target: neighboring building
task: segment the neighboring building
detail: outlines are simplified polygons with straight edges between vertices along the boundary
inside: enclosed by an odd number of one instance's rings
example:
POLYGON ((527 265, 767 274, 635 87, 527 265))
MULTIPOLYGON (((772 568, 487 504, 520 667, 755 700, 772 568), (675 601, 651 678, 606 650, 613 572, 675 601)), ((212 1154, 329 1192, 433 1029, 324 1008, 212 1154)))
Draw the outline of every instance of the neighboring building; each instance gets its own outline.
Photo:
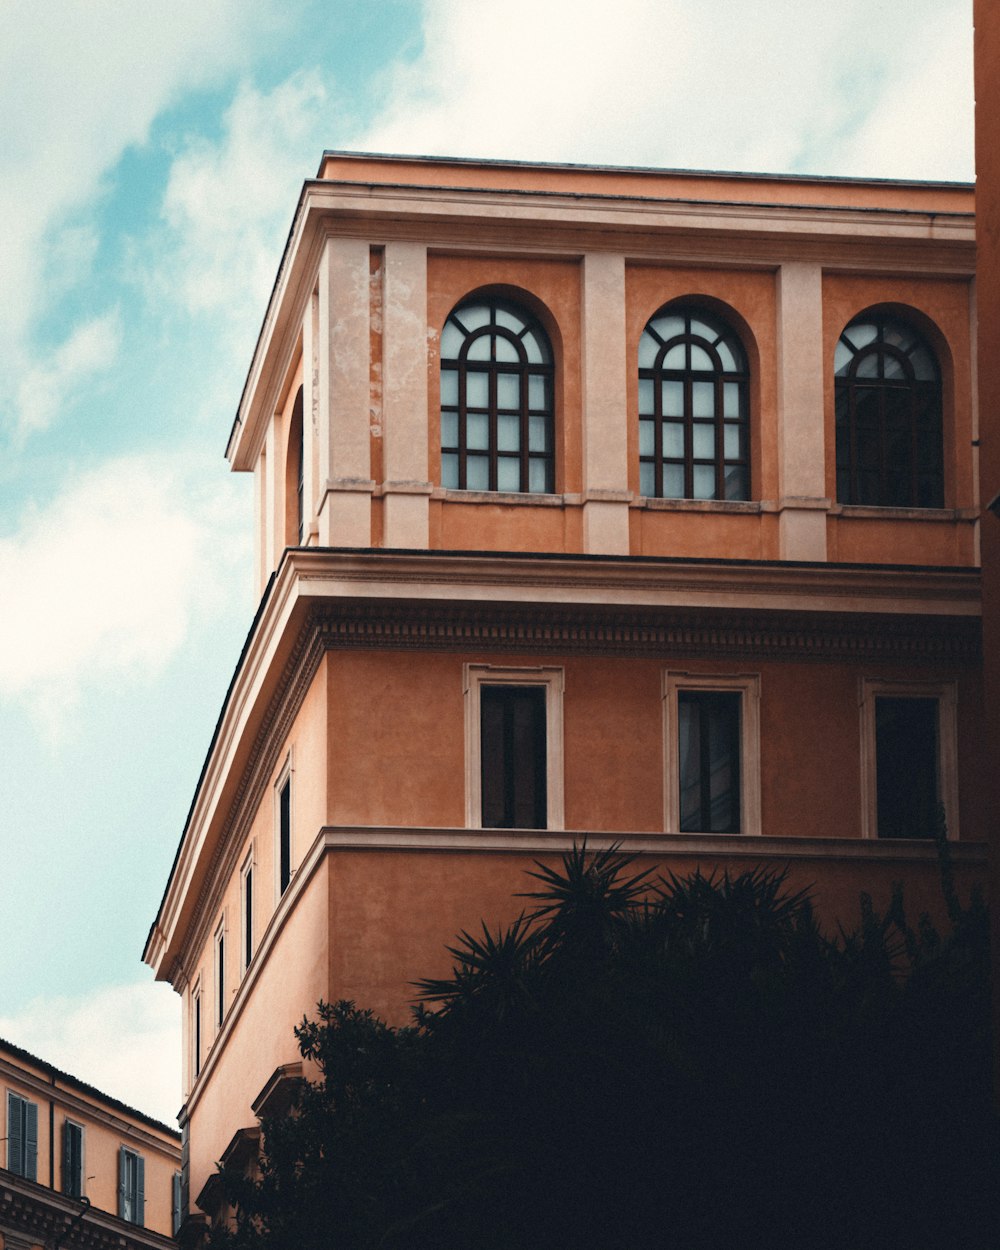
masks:
POLYGON ((144 959, 183 996, 191 1198, 215 1211, 215 1161, 249 1152, 255 1108, 275 1104, 300 1071, 291 1028, 321 999, 353 998, 396 1022, 406 1017, 414 979, 447 972, 445 944, 460 927, 511 918, 528 868, 585 838, 594 847, 614 841, 664 870, 787 865, 793 885, 812 883, 821 917, 853 923, 863 888, 882 906, 900 878, 912 910, 939 910, 933 829, 943 804, 960 888, 984 879, 990 809, 984 801, 973 289, 975 250, 971 186, 610 169, 326 154, 317 179, 305 185, 228 446, 232 468, 256 473, 258 611, 227 697, 144 959))
POLYGON ((181 1157, 179 1133, 19 1048, 0 1039, 0 1244, 3 1250, 45 1250, 57 1242, 68 1250, 131 1249, 168 1247, 179 1222, 181 1157))

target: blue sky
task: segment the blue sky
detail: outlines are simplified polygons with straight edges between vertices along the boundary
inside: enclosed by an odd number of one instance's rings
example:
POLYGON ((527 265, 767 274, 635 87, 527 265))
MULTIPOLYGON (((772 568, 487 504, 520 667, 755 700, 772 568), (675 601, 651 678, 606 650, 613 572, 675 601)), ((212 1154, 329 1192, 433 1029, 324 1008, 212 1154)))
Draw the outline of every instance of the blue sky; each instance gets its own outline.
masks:
POLYGON ((250 479, 230 474, 222 453, 302 180, 315 174, 323 148, 704 168, 965 180, 972 178, 971 0, 760 0, 590 0, 327 0, 159 0, 155 5, 103 0, 0 0, 0 371, 0 678, 0 1033, 155 1114, 170 1118, 179 1106, 179 1001, 139 964, 220 704, 253 612, 250 479))

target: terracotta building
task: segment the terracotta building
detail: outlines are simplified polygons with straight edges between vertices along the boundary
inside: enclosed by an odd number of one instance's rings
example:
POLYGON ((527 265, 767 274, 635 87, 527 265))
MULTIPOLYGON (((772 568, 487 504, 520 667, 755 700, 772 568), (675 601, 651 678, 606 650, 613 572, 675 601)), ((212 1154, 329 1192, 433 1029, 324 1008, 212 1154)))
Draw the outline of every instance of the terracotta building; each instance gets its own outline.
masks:
POLYGON ((7 1042, 0 1040, 0 1246, 4 1250, 44 1250, 57 1243, 69 1250, 143 1250, 169 1247, 181 1220, 181 1144, 178 1132, 7 1042))
POLYGON ((986 874, 976 439, 973 189, 960 185, 706 174, 328 154, 301 196, 227 449, 233 470, 255 473, 259 607, 227 696, 144 959, 184 997, 189 1196, 211 1211, 214 1166, 297 1069, 292 1026, 321 999, 353 998, 396 1022, 406 1017, 414 979, 447 972, 445 944, 460 927, 510 918, 527 868, 579 842, 623 847, 671 870, 775 864, 813 888, 821 917, 854 922, 862 888, 883 904, 900 878, 913 908, 938 908, 934 833, 942 804, 961 890, 986 874))

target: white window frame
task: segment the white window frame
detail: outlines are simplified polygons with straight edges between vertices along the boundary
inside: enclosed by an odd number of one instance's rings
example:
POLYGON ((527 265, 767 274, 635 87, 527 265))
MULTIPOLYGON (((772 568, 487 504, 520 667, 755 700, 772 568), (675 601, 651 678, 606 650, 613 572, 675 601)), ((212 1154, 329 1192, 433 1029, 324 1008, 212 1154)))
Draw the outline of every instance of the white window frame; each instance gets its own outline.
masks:
POLYGON ((80 1130, 80 1186, 79 1197, 86 1196, 86 1128, 82 1123, 66 1116, 64 1122, 62 1149, 62 1169, 60 1193, 66 1194, 65 1157, 65 1126, 69 1125, 80 1130))
POLYGON ((215 1033, 219 1033, 224 1025, 227 1011, 226 992, 226 961, 228 942, 227 912, 223 911, 213 935, 214 994, 213 999, 213 1022, 215 1033))
POLYGON ((242 977, 247 973, 256 951, 256 945, 254 940, 257 882, 256 843, 254 839, 240 870, 240 953, 239 964, 242 977), (250 921, 248 934, 247 893, 247 879, 250 875, 250 921), (251 947, 249 959, 247 955, 248 940, 251 947))
POLYGON ((762 832, 761 808, 760 677, 757 673, 733 674, 695 673, 686 671, 665 670, 662 677, 664 768, 664 828, 666 833, 680 833, 679 728, 678 696, 681 691, 713 693, 735 692, 741 694, 740 717, 740 833, 733 835, 705 832, 703 836, 715 838, 729 836, 760 836, 762 832))
POLYGON ((546 829, 552 831, 564 830, 564 750, 563 719, 564 671, 562 667, 508 667, 468 663, 463 666, 465 725, 465 823, 467 828, 482 828, 481 687, 486 686, 522 686, 539 687, 545 689, 546 735, 546 829))
POLYGON ((295 801, 294 770, 292 752, 290 748, 273 787, 274 866, 275 905, 279 903, 285 892, 290 889, 295 879, 296 871, 293 854, 295 825, 294 808, 295 801), (281 887, 281 792, 287 782, 289 789, 289 880, 284 892, 281 887))
POLYGON ((861 677, 859 691, 861 757, 861 797, 862 837, 878 841, 876 730, 876 697, 936 699, 938 704, 938 794, 943 807, 949 840, 959 840, 959 828, 957 721, 957 687, 955 682, 896 681, 861 677))

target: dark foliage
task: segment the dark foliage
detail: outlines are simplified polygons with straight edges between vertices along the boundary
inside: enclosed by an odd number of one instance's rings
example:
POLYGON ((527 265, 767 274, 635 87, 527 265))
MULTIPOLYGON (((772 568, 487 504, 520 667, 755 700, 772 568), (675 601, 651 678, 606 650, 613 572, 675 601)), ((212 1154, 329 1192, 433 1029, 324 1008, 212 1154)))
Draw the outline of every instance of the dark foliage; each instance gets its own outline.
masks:
POLYGON ((815 925, 807 893, 790 893, 782 873, 759 869, 734 875, 650 878, 619 853, 572 851, 557 870, 539 865, 530 910, 504 931, 460 934, 451 978, 422 982, 413 1027, 394 1030, 349 1003, 325 1005, 296 1031, 303 1055, 318 1062, 324 1079, 304 1088, 295 1114, 263 1125, 266 1146, 259 1180, 224 1179, 237 1216, 233 1230, 215 1230, 212 1250, 516 1250, 567 1246, 612 1250, 752 1246, 977 1250, 994 1244, 998 1130, 989 1105, 990 1056, 988 922, 981 898, 963 906, 956 895, 943 839, 941 868, 951 931, 940 935, 925 916, 910 925, 899 890, 883 916, 863 897, 860 926, 829 941, 815 925))

